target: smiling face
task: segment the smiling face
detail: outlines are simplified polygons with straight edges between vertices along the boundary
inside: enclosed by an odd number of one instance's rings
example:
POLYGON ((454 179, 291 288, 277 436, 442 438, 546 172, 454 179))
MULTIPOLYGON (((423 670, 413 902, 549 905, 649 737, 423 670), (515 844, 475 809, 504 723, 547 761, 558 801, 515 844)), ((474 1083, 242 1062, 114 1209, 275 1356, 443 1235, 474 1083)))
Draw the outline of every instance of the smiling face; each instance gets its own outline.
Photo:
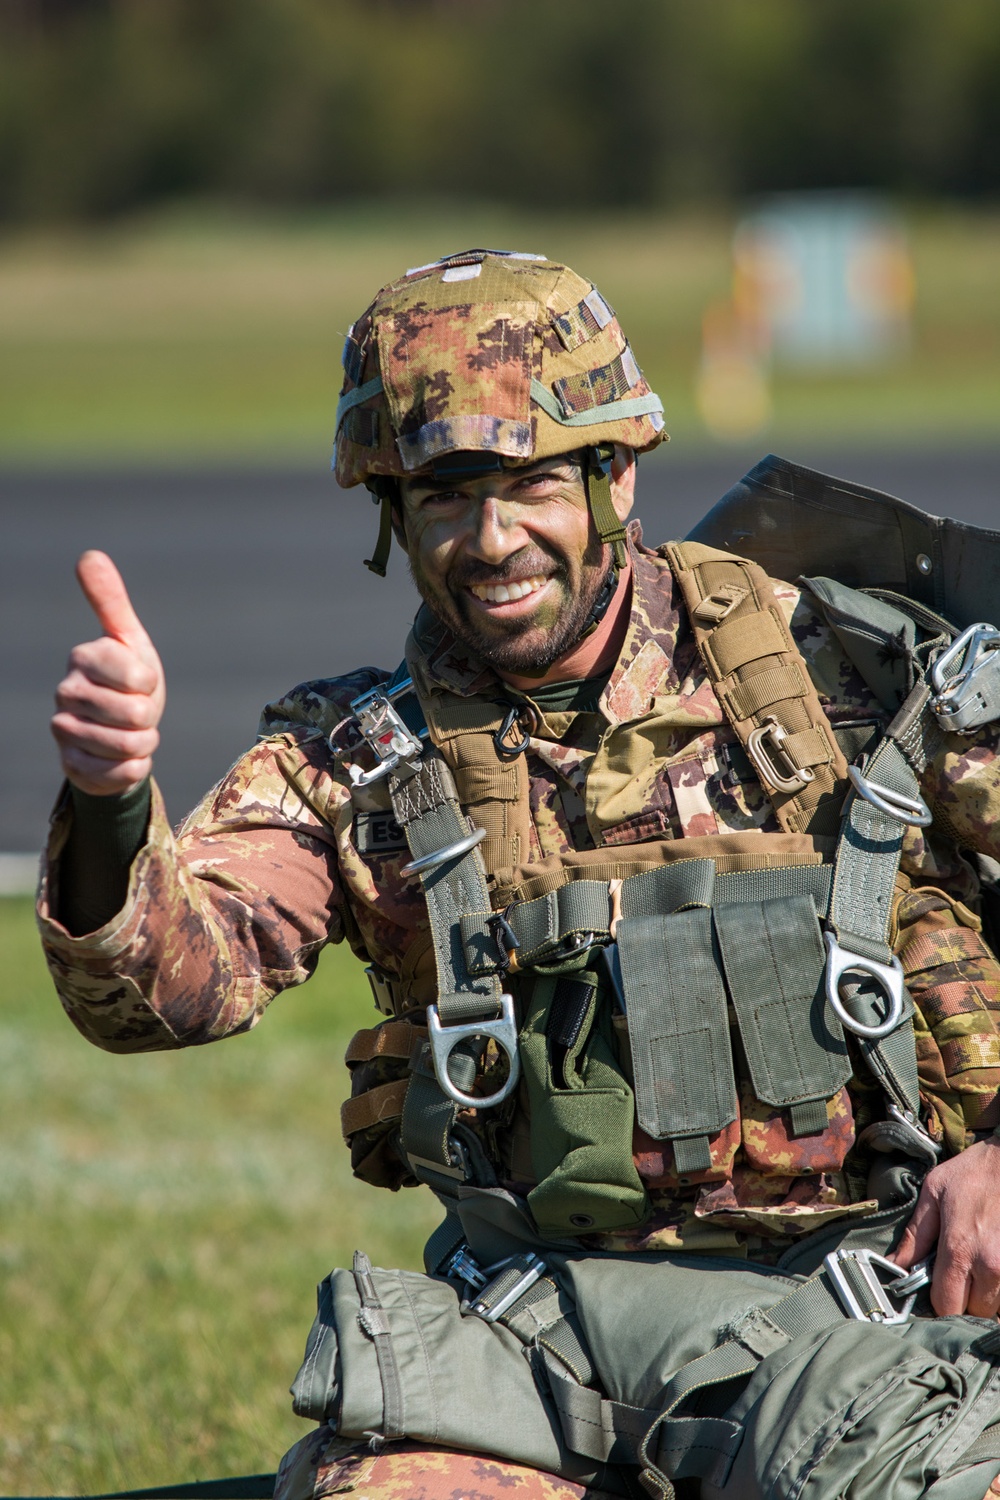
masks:
MULTIPOLYGON (((499 671, 513 673, 545 669, 568 651, 580 638, 610 565, 610 549, 599 541, 591 521, 581 464, 574 455, 563 455, 534 464, 476 477, 437 481, 428 475, 416 475, 400 480, 402 537, 416 586, 433 613, 462 641, 499 671)), ((634 460, 619 449, 612 471, 612 499, 622 520, 631 506, 634 460)))

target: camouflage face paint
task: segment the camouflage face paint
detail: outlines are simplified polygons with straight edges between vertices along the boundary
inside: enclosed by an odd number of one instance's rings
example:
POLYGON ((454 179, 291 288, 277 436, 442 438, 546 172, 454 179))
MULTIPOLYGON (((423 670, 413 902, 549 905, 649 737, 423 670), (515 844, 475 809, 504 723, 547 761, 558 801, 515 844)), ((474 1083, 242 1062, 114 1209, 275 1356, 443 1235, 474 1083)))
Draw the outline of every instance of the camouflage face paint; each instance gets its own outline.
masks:
POLYGON ((469 479, 437 482, 425 475, 401 481, 403 513, 411 571, 422 597, 438 618, 463 642, 494 668, 515 672, 548 666, 572 646, 582 632, 608 569, 608 551, 593 533, 580 466, 563 458, 525 468, 469 479))

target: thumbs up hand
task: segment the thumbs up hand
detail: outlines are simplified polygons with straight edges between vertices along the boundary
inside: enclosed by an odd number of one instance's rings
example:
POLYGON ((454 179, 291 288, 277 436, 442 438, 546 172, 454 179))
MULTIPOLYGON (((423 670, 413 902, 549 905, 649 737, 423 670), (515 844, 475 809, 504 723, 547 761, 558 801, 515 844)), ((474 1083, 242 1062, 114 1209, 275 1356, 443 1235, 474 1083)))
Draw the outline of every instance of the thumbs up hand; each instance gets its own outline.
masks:
POLYGON ((105 552, 85 551, 77 565, 77 577, 104 633, 99 639, 76 646, 70 654, 67 671, 56 692, 57 711, 50 724, 59 745, 64 774, 75 787, 94 796, 126 792, 148 777, 159 738, 158 727, 165 701, 164 671, 155 649, 132 606, 118 570, 105 552))

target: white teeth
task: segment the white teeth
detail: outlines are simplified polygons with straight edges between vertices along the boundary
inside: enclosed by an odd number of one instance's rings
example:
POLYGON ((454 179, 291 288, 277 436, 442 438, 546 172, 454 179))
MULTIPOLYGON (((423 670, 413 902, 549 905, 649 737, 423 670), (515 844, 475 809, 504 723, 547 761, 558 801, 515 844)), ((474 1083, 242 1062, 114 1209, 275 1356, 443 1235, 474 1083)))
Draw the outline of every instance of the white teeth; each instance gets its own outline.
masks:
POLYGON ((541 589, 548 580, 543 576, 536 575, 530 578, 506 584, 477 584, 471 586, 471 592, 483 602, 502 603, 515 601, 541 589))

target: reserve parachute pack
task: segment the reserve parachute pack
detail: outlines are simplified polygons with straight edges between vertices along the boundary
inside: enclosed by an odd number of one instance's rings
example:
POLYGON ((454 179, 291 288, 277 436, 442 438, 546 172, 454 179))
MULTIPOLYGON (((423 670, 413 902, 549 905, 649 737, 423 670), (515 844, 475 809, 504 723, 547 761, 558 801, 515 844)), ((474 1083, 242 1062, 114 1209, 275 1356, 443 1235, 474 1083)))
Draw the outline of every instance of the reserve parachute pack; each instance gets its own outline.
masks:
MULTIPOLYGON (((347 1054, 356 1085, 343 1117, 358 1175, 387 1186, 426 1182, 447 1211, 425 1254, 428 1276, 376 1270, 363 1258, 328 1278, 295 1393, 297 1409, 351 1435, 371 1432, 477 1447, 629 1495, 637 1468, 649 1493, 670 1498, 685 1478, 728 1500, 883 1495, 978 1500, 1000 1465, 1000 1339, 981 1320, 911 1318, 930 1276, 925 1265, 905 1275, 884 1259, 946 1137, 922 1110, 913 1003, 895 943, 906 892, 898 867, 904 831, 932 824, 918 779, 944 744, 1000 717, 1000 636, 988 623, 1000 538, 922 516, 907 506, 768 459, 686 541, 666 548, 713 688, 773 807, 781 829, 604 847, 529 863, 526 739, 508 706, 446 693, 425 678, 414 638, 397 674, 353 704, 361 755, 344 758, 356 787, 384 780, 428 903, 429 949, 406 977, 370 972, 383 1025, 358 1035, 347 1054), (843 1127, 850 1038, 885 1103, 860 1140, 883 1159, 877 1212, 807 1235, 774 1270, 674 1252, 623 1256, 580 1248, 579 1236, 643 1222, 649 1189, 632 1159, 634 1124, 658 1154, 664 1186, 724 1178, 741 1140, 740 1114, 763 1108, 781 1119, 789 1158, 837 1170, 854 1135, 843 1127), (886 724, 831 727, 774 598, 767 573, 799 578, 883 708, 886 724), (531 1118, 521 1129, 536 1185, 520 1198, 502 1188, 494 1149, 498 1130, 516 1130, 522 1098, 531 1118), (874 528, 884 561, 863 540, 841 549, 838 517, 854 508, 874 528), (829 557, 816 547, 817 509, 834 535, 829 557), (782 553, 778 532, 802 533, 801 555, 782 553)), ((955 949, 1000 972, 968 913, 948 932, 955 949)), ((1000 1082, 994 1065, 958 1111, 959 1138, 1000 1082)), ((986 1005, 974 1024, 996 1035, 986 1005)))

